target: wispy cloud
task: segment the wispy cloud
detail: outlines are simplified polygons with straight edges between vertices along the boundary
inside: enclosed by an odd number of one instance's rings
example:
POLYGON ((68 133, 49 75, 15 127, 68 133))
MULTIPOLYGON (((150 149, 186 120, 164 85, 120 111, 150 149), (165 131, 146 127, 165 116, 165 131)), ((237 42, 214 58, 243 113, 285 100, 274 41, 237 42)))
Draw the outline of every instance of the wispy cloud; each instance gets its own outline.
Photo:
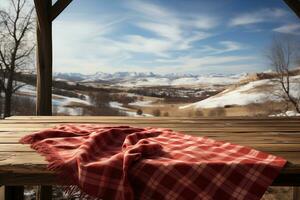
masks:
POLYGON ((157 23, 151 22, 147 22, 143 21, 145 22, 139 22, 135 24, 137 26, 143 29, 147 30, 156 34, 156 36, 162 37, 166 39, 173 40, 177 41, 177 40, 181 39, 181 36, 182 32, 179 26, 170 24, 157 23))
POLYGON ((268 8, 266 9, 262 9, 257 11, 241 14, 237 16, 230 20, 229 25, 232 26, 241 26, 246 25, 259 23, 271 21, 275 21, 286 15, 287 13, 286 11, 282 9, 276 8, 270 9, 272 8, 268 8))
POLYGON ((124 4, 127 8, 135 11, 142 14, 140 17, 146 18, 163 20, 164 19, 168 19, 173 16, 173 14, 170 10, 158 5, 144 1, 136 0, 130 0, 132 1, 128 1, 124 4))
POLYGON ((173 46, 172 42, 161 39, 151 38, 144 37, 139 35, 128 35, 130 36, 126 36, 124 41, 119 41, 115 43, 118 46, 122 49, 132 52, 139 53, 146 53, 159 56, 166 57, 169 51, 173 46))
POLYGON ((300 35, 300 25, 299 23, 297 24, 288 24, 278 27, 274 29, 273 30, 273 31, 281 33, 291 34, 296 35, 300 35))
POLYGON ((135 48, 130 48, 131 51, 139 51, 144 48, 145 52, 163 56, 167 56, 168 53, 170 58, 173 51, 182 51, 193 48, 193 43, 207 38, 213 35, 209 30, 215 28, 218 24, 218 20, 214 17, 206 15, 191 14, 185 15, 174 11, 159 5, 143 1, 129 1, 126 5, 127 8, 135 13, 140 18, 137 20, 132 22, 133 25, 155 35, 151 36, 140 36, 134 35, 125 37, 129 38, 127 45, 123 44, 122 46, 130 46, 135 48))
POLYGON ((201 51, 213 55, 226 53, 234 51, 242 50, 247 48, 247 45, 238 42, 232 41, 220 41, 217 47, 210 45, 206 45, 201 48, 201 51))
MULTIPOLYGON (((201 57, 191 56, 184 56, 173 59, 165 59, 161 58, 156 60, 155 59, 156 65, 151 68, 154 72, 165 73, 175 72, 180 73, 185 73, 189 72, 193 73, 206 72, 214 72, 223 73, 236 73, 243 72, 247 68, 252 68, 254 72, 260 67, 259 63, 255 62, 258 60, 253 56, 205 56, 201 57)), ((147 68, 143 68, 139 67, 136 63, 135 65, 125 65, 126 70, 142 72, 147 72, 147 68)))
MULTIPOLYGON (((114 72, 119 71, 152 71, 158 73, 167 73, 171 71, 186 72, 207 71, 223 69, 251 68, 252 64, 258 68, 259 53, 261 46, 252 44, 253 42, 258 43, 264 39, 269 37, 270 31, 296 34, 300 31, 298 22, 290 21, 285 25, 279 26, 290 18, 284 9, 276 8, 257 9, 253 12, 241 13, 236 15, 233 19, 229 19, 230 14, 226 10, 223 17, 217 12, 197 12, 193 9, 189 12, 182 12, 182 9, 162 1, 131 0, 116 4, 111 4, 104 9, 104 13, 94 10, 89 13, 82 12, 76 13, 71 10, 72 15, 64 18, 65 14, 54 22, 54 70, 59 71, 77 71, 85 73, 92 73, 98 71, 114 72), (251 26, 251 30, 260 30, 260 36, 256 33, 250 33, 233 27, 252 25, 258 23, 262 26, 251 26), (270 27, 268 22, 273 22, 270 27)), ((103 1, 94 1, 97 6, 102 6, 103 1)))

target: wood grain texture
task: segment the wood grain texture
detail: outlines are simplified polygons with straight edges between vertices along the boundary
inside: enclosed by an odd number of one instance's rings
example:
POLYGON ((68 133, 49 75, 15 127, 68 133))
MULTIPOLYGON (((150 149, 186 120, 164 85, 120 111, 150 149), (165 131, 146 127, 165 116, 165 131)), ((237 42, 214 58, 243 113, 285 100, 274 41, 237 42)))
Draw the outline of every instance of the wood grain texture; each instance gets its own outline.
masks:
POLYGON ((52 27, 51 14, 52 0, 34 0, 37 16, 37 25, 36 32, 37 38, 36 60, 37 76, 37 100, 36 111, 37 115, 52 115, 52 27))
POLYGON ((19 116, 17 117, 11 117, 0 121, 0 184, 33 185, 49 185, 56 184, 55 173, 51 172, 46 169, 47 163, 44 158, 29 147, 29 145, 22 145, 18 143, 19 139, 23 136, 42 129, 53 127, 57 125, 70 123, 75 124, 94 124, 111 125, 115 126, 120 125, 127 125, 141 127, 153 127, 168 128, 188 134, 199 136, 206 136, 214 139, 247 146, 276 155, 286 158, 289 162, 272 185, 300 186, 300 118, 295 117, 291 118, 239 118, 235 117, 225 118, 176 118, 172 117, 152 118, 115 117, 79 116, 19 116))
POLYGON ((53 21, 67 6, 73 1, 71 0, 57 0, 53 6, 52 5, 51 12, 51 21, 53 21))
POLYGON ((284 0, 285 3, 294 11, 296 15, 300 18, 300 0, 284 0))

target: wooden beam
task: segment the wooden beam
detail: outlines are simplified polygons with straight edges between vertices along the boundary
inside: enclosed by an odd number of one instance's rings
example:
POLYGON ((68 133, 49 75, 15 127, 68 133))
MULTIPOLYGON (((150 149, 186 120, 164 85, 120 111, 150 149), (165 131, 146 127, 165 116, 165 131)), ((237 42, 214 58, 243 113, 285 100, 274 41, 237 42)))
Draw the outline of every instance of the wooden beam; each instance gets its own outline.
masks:
POLYGON ((71 0, 57 0, 53 6, 52 5, 51 14, 51 21, 53 21, 67 6, 73 1, 71 0))
POLYGON ((46 186, 42 185, 44 186, 40 186, 38 187, 37 198, 35 199, 40 200, 52 200, 52 186, 46 186))
POLYGON ((300 187, 293 187, 293 200, 300 200, 300 187))
POLYGON ((294 11, 296 15, 300 18, 300 0, 284 0, 287 5, 294 11))
POLYGON ((24 198, 24 186, 4 186, 4 199, 7 200, 23 200, 24 198))
POLYGON ((51 14, 52 0, 34 0, 37 16, 37 49, 36 53, 37 53, 36 57, 37 77, 37 96, 36 115, 52 115, 52 29, 51 14))

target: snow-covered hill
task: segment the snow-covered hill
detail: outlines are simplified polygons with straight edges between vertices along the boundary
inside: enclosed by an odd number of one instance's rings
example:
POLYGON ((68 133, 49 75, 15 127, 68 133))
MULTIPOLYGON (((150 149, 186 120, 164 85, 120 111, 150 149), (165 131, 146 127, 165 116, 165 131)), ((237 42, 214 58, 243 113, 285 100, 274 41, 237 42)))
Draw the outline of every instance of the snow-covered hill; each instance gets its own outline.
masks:
MULTIPOLYGON (((194 109, 203 108, 210 108, 223 107, 231 105, 242 105, 240 106, 247 105, 253 103, 261 103, 269 101, 282 101, 282 91, 280 85, 276 80, 272 79, 263 79, 265 80, 260 80, 247 83, 248 84, 241 85, 237 87, 227 89, 220 93, 216 95, 201 101, 184 106, 181 106, 180 109, 185 109, 190 108, 194 109)), ((300 97, 300 75, 291 77, 291 84, 290 89, 292 96, 296 97, 300 97)))
MULTIPOLYGON (((89 96, 80 94, 77 95, 81 95, 85 98, 82 99, 73 97, 64 96, 62 95, 53 94, 52 97, 52 102, 53 106, 57 109, 57 113, 60 114, 78 115, 82 115, 82 109, 72 105, 90 106, 93 104, 91 104, 89 96)), ((22 87, 16 92, 16 95, 23 96, 30 98, 34 101, 36 100, 36 87, 31 85, 26 85, 22 87)), ((18 85, 22 85, 25 83, 19 82, 17 82, 18 85)))

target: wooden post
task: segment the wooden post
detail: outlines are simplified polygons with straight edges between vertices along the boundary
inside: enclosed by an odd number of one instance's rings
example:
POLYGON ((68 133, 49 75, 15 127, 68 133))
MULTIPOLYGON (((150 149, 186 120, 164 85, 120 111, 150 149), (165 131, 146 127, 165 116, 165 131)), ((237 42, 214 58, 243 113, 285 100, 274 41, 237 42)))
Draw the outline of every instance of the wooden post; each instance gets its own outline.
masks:
POLYGON ((52 0, 34 0, 36 9, 37 17, 37 52, 36 56, 37 78, 37 94, 36 115, 52 115, 52 25, 51 14, 52 0))
POLYGON ((287 5, 294 11, 296 15, 300 18, 300 0, 284 0, 287 5))
POLYGON ((52 186, 39 186, 37 194, 37 198, 35 199, 40 200, 52 200, 52 186))
POLYGON ((24 187, 22 186, 2 186, 1 189, 1 195, 4 195, 0 197, 0 200, 23 200, 24 198, 24 187))
POLYGON ((1 186, 0 184, 0 200, 5 200, 5 186, 1 186))
MULTIPOLYGON (((52 0, 34 0, 37 16, 37 26, 36 30, 37 40, 36 61, 37 73, 37 92, 36 115, 40 115, 51 116, 52 114, 52 65, 53 61, 52 48, 52 22, 73 0, 57 0, 55 4, 52 7, 52 0)), ((37 195, 39 200, 48 200, 52 199, 52 186, 39 186, 37 195)))
POLYGON ((293 187, 293 200, 300 200, 300 187, 295 187, 297 186, 293 187))

